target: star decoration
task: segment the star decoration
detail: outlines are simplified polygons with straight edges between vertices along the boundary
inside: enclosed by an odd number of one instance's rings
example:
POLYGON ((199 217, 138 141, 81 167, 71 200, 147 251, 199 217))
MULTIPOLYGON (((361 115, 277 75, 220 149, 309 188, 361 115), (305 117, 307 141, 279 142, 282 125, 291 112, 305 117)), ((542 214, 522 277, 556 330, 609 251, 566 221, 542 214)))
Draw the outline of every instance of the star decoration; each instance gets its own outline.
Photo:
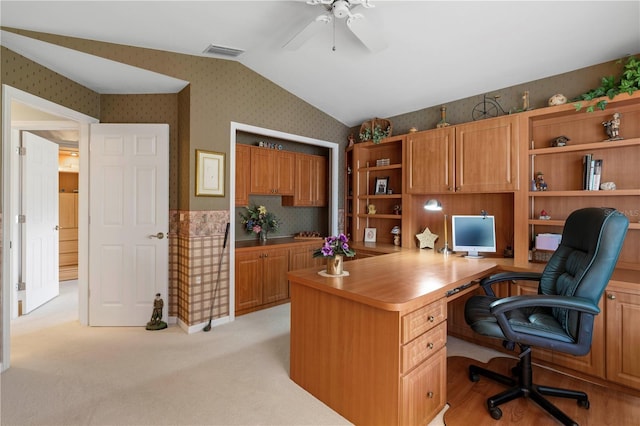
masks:
POLYGON ((431 233, 428 227, 421 233, 420 234, 416 234, 416 238, 420 241, 419 242, 420 249, 427 247, 433 249, 435 241, 438 237, 438 235, 431 233))

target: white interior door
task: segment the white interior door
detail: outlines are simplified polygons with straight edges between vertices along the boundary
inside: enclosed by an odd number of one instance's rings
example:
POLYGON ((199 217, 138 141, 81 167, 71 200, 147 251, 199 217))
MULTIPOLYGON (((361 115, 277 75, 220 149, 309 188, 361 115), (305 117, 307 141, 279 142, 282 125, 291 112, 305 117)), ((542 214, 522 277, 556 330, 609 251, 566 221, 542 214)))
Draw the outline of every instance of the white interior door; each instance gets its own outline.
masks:
POLYGON ((24 312, 28 313, 55 297, 59 294, 59 276, 58 261, 59 257, 58 214, 58 144, 27 132, 22 132, 21 178, 22 182, 22 212, 24 223, 21 228, 21 281, 25 283, 24 304, 24 312))
MULTIPOLYGON (((89 324, 93 326, 143 326, 150 320, 155 294, 159 292, 166 302, 168 287, 168 179, 169 127, 165 124, 93 124, 90 133, 90 163, 89 288, 89 324)), ((164 304, 163 319, 167 318, 167 303, 164 304)))

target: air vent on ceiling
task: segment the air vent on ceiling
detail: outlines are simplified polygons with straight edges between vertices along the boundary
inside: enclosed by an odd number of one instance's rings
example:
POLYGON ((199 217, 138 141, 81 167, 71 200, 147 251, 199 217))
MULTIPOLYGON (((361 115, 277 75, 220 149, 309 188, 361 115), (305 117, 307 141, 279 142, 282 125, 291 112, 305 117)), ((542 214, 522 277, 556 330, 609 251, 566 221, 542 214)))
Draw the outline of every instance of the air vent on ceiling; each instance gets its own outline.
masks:
POLYGON ((227 56, 236 57, 245 52, 243 50, 222 46, 215 45, 211 44, 203 52, 204 54, 219 55, 227 56))

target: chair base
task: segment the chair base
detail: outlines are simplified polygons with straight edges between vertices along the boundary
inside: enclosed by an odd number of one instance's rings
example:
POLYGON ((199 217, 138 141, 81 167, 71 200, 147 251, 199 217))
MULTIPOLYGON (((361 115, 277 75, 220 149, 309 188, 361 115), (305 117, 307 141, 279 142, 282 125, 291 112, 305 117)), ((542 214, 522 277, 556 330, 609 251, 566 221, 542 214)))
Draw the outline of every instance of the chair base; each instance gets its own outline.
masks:
POLYGON ((502 412, 498 406, 520 397, 529 398, 563 424, 571 426, 578 424, 545 398, 543 395, 575 399, 578 405, 588 409, 590 404, 586 393, 579 391, 536 385, 532 381, 531 349, 523 346, 518 365, 511 370, 519 380, 473 365, 469 365, 469 379, 473 382, 477 382, 480 375, 511 387, 506 390, 487 399, 487 405, 490 416, 498 421, 502 416, 502 412))

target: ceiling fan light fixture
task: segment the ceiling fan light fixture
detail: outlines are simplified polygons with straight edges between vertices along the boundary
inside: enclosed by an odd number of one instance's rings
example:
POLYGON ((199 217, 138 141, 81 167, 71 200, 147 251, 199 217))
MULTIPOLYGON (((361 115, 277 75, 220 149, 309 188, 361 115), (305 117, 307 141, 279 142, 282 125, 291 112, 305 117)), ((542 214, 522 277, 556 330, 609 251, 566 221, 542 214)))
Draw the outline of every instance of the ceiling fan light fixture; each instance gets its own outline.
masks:
POLYGON ((332 12, 335 17, 339 19, 341 19, 345 18, 350 15, 350 6, 348 1, 342 0, 336 0, 332 5, 332 12))

